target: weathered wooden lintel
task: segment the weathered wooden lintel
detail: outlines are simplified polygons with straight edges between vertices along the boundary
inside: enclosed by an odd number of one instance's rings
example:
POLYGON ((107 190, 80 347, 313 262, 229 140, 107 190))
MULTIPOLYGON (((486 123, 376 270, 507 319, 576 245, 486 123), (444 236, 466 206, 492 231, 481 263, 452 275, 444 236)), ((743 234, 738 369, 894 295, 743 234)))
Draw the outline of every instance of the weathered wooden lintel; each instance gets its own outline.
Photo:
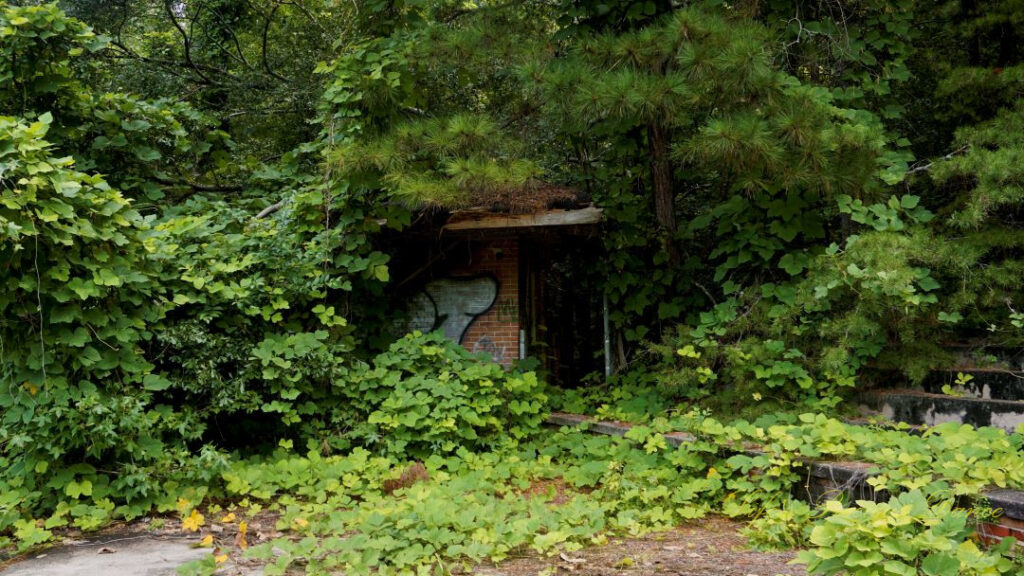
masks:
POLYGON ((568 210, 560 209, 524 214, 500 214, 486 211, 466 210, 454 212, 443 228, 446 231, 492 229, 558 226, 587 225, 600 223, 602 210, 592 205, 583 208, 568 210))

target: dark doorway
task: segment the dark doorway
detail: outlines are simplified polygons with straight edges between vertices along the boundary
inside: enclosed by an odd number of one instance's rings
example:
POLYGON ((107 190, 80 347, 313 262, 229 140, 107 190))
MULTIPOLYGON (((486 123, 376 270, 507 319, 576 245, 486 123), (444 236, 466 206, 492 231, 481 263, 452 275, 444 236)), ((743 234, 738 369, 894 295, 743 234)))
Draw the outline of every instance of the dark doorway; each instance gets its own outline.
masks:
POLYGON ((537 357, 551 374, 553 382, 561 386, 574 387, 590 374, 603 374, 603 326, 601 288, 595 269, 601 245, 592 238, 568 234, 542 234, 523 237, 521 247, 521 280, 522 324, 525 329, 529 355, 537 357))

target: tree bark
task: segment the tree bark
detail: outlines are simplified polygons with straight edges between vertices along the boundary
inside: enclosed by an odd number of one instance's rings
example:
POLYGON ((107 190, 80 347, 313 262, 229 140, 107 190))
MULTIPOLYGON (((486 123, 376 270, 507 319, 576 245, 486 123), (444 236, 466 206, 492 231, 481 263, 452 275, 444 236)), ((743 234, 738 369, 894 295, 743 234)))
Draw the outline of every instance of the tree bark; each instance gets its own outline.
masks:
POLYGON ((665 127, 658 123, 650 123, 648 127, 648 143, 650 151, 652 181, 655 206, 655 213, 659 226, 666 235, 665 248, 668 252, 672 263, 678 263, 679 255, 675 242, 677 228, 674 210, 673 168, 669 154, 669 145, 665 127))

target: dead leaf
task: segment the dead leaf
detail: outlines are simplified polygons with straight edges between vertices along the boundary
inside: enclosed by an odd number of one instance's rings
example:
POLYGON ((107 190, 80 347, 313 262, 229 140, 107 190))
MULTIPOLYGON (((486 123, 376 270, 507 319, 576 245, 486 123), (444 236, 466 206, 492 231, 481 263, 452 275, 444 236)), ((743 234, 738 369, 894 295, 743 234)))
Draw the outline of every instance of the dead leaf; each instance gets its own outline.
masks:
POLYGON ((571 558, 564 553, 559 553, 559 558, 564 561, 571 564, 581 564, 586 562, 585 558, 571 558))
POLYGON ((242 550, 246 550, 248 547, 247 537, 248 523, 243 521, 238 524, 238 531, 235 538, 234 545, 242 550))
POLYGON ((111 554, 116 553, 116 550, 112 548, 106 547, 101 547, 97 552, 97 554, 111 554))

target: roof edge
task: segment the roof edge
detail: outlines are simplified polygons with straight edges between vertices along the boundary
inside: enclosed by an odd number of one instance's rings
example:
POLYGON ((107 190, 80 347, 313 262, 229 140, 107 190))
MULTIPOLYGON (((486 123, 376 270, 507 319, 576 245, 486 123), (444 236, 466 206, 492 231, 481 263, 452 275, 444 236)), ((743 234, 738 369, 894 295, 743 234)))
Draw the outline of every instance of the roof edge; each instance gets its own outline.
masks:
POLYGON ((500 213, 484 210, 460 210, 453 212, 442 228, 443 231, 451 231, 545 227, 591 225, 598 224, 601 220, 603 210, 589 203, 586 207, 571 209, 549 209, 523 214, 514 214, 500 213))

